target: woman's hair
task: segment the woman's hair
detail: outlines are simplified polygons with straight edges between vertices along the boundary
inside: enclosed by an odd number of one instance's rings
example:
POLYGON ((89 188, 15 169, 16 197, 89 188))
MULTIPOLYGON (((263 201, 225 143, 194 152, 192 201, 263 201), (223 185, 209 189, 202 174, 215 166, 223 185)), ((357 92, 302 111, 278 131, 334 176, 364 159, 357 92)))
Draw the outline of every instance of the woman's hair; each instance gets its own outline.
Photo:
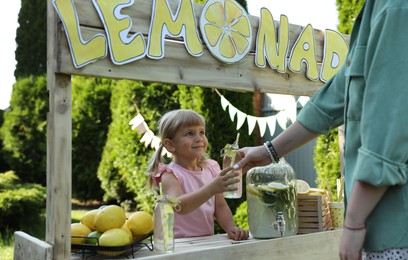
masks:
MULTIPOLYGON (((149 181, 150 187, 152 184, 152 176, 157 173, 159 164, 162 163, 163 159, 162 155, 163 149, 163 143, 164 139, 173 139, 179 129, 186 126, 206 125, 205 118, 199 114, 192 110, 184 109, 178 109, 166 113, 159 119, 158 124, 158 134, 161 140, 161 143, 159 147, 154 153, 151 159, 150 159, 147 171, 149 175, 149 181)), ((200 163, 206 159, 204 156, 198 163, 200 163)))

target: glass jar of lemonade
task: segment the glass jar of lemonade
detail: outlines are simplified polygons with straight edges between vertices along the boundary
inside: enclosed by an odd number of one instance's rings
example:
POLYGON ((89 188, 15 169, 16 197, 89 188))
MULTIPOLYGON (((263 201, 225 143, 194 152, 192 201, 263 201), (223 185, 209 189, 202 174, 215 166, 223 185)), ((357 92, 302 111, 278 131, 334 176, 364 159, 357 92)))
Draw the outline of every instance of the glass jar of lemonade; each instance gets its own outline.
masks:
POLYGON ((294 170, 289 163, 286 162, 284 158, 281 158, 278 163, 273 163, 267 166, 261 167, 253 167, 246 175, 246 188, 248 211, 248 217, 249 231, 254 238, 274 238, 278 237, 296 235, 298 231, 297 200, 296 197, 296 178, 294 170))

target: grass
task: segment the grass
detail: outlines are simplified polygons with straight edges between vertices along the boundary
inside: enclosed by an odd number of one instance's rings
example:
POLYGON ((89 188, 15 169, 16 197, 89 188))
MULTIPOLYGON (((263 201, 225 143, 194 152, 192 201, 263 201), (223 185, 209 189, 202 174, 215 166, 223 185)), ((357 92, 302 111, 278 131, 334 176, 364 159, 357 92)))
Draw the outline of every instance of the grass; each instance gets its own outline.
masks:
MULTIPOLYGON (((0 260, 13 260, 14 256, 14 231, 10 230, 5 230, 4 234, 0 234, 0 260)), ((72 205, 71 218, 71 223, 78 222, 79 222, 81 217, 88 211, 98 207, 92 206, 94 207, 84 206, 72 205)), ((43 228, 39 233, 40 234, 29 234, 43 240, 45 236, 45 224, 43 228)))

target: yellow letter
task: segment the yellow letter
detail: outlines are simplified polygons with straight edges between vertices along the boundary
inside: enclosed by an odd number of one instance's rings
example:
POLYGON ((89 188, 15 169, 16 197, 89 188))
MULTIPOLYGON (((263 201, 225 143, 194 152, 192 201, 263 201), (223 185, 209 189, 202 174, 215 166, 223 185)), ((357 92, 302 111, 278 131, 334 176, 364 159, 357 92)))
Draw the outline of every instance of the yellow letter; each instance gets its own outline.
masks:
POLYGON ((201 56, 203 53, 203 47, 198 34, 193 7, 191 0, 182 0, 178 8, 176 15, 173 15, 170 9, 168 2, 165 0, 153 0, 153 4, 149 37, 148 50, 147 57, 154 59, 160 59, 164 57, 164 38, 166 34, 172 37, 183 37, 184 39, 187 50, 192 56, 201 56))
POLYGON ((134 34, 129 37, 129 33, 132 26, 132 22, 129 16, 121 14, 121 10, 126 7, 131 6, 134 2, 134 0, 92 0, 95 6, 107 32, 108 39, 111 57, 113 63, 119 65, 126 64, 144 57, 145 55, 145 43, 143 35, 139 33, 134 34))
POLYGON ((291 52, 289 64, 289 68, 294 72, 300 72, 302 63, 306 63, 306 75, 309 79, 314 80, 318 80, 318 74, 317 63, 315 53, 315 46, 314 39, 313 28, 309 23, 299 36, 296 42, 293 47, 291 52))
POLYGON ((288 19, 285 15, 281 15, 279 29, 279 44, 277 41, 274 22, 273 17, 269 10, 265 8, 261 8, 261 14, 259 24, 259 28, 257 38, 256 47, 255 62, 257 66, 263 68, 266 66, 265 57, 266 57, 271 68, 275 69, 279 72, 283 73, 286 72, 287 63, 287 55, 289 43, 289 26, 288 19))
POLYGON ((320 80, 323 82, 327 82, 331 77, 335 75, 345 61, 348 50, 348 46, 347 43, 340 33, 332 30, 325 30, 325 42, 323 62, 321 69, 320 80))
POLYGON ((102 34, 97 34, 87 41, 83 40, 81 35, 79 21, 76 10, 74 5, 73 0, 53 0, 53 4, 64 26, 65 31, 70 49, 73 62, 75 68, 79 68, 84 66, 99 59, 105 58, 107 54, 106 37, 102 34))

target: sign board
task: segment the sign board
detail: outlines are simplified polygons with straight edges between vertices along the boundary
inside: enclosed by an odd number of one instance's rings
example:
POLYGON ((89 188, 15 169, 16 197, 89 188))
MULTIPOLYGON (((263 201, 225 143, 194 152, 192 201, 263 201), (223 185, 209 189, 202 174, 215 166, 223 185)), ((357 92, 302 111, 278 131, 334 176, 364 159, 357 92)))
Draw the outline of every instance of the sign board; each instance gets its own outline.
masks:
POLYGON ((252 91, 311 96, 336 72, 344 61, 348 49, 346 36, 332 30, 321 31, 313 29, 312 25, 301 26, 289 24, 289 18, 283 15, 276 21, 268 9, 262 7, 259 17, 251 16, 234 0, 209 0, 203 5, 194 4, 191 0, 127 0, 102 0, 84 1, 52 0, 61 22, 61 41, 58 47, 59 72, 69 74, 150 81, 231 89, 241 91, 252 91))

